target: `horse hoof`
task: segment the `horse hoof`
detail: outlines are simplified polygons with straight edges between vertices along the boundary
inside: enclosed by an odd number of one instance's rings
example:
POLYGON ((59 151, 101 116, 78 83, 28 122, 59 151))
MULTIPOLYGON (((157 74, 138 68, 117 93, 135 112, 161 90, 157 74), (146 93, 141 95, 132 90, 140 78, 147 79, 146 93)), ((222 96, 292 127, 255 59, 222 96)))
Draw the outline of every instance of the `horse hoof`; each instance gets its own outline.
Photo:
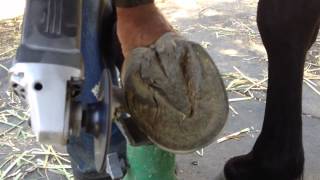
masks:
POLYGON ((252 176, 255 172, 253 168, 256 167, 250 162, 253 162, 252 156, 249 154, 247 155, 246 155, 235 157, 231 159, 228 161, 227 162, 224 169, 224 174, 227 180, 250 180, 252 179, 251 174, 252 176))
POLYGON ((174 33, 166 33, 151 46, 143 48, 137 48, 131 51, 124 63, 122 70, 122 78, 124 85, 126 104, 129 112, 137 125, 148 137, 153 143, 166 150, 176 153, 186 153, 194 151, 211 143, 223 127, 226 121, 228 112, 228 101, 223 82, 217 68, 208 54, 200 45, 186 40, 174 33))
POLYGON ((226 164, 224 170, 225 179, 228 180, 258 180, 256 179, 263 180, 302 180, 302 176, 303 172, 302 172, 301 168, 296 168, 295 170, 284 165, 279 165, 280 161, 277 165, 277 166, 282 168, 281 169, 274 167, 275 166, 269 167, 262 167, 261 164, 265 164, 267 163, 262 163, 257 160, 250 152, 249 154, 232 158, 226 164), (291 169, 290 171, 287 169, 291 169))

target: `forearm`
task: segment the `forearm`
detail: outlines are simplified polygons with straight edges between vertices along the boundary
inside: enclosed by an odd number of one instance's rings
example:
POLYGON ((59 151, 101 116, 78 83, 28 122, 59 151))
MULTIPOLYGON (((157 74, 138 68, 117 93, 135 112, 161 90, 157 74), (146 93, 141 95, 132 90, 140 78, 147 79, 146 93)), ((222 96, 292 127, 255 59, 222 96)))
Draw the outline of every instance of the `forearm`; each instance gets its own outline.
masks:
POLYGON ((125 58, 129 51, 135 48, 140 47, 146 47, 153 43, 164 34, 167 32, 172 32, 173 28, 171 26, 166 20, 154 3, 147 4, 139 5, 129 8, 117 7, 117 32, 125 58))
POLYGON ((130 7, 134 7, 140 5, 148 4, 150 3, 154 3, 154 0, 114 0, 116 7, 121 7, 125 8, 130 7))

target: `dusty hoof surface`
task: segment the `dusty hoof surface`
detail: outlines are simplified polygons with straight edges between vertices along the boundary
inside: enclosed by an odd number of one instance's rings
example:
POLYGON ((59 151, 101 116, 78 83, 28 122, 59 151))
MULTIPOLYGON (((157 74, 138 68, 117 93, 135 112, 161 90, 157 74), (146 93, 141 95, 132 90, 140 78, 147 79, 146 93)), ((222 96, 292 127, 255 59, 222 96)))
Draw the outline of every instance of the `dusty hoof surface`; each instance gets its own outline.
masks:
POLYGON ((137 48, 131 51, 122 69, 122 78, 124 85, 126 101, 129 111, 138 126, 149 138, 154 143, 166 150, 177 153, 185 153, 194 151, 211 143, 224 125, 227 118, 228 110, 228 103, 226 94, 222 80, 218 71, 212 60, 205 50, 198 44, 188 41, 173 33, 166 33, 154 44, 146 48, 137 48))

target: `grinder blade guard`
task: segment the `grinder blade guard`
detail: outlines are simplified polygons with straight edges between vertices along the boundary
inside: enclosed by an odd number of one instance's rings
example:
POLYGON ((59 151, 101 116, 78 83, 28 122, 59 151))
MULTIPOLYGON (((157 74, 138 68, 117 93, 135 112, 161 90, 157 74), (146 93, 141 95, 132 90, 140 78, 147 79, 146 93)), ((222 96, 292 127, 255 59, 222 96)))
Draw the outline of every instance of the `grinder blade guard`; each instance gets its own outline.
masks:
POLYGON ((80 93, 83 82, 83 64, 81 52, 81 40, 82 0, 27 0, 21 44, 18 49, 17 54, 10 72, 11 76, 10 79, 13 90, 19 97, 26 100, 30 107, 31 111, 31 124, 33 132, 39 142, 47 144, 67 144, 70 135, 77 136, 80 134, 80 130, 84 130, 88 133, 92 134, 94 138, 95 158, 96 169, 100 171, 105 165, 106 154, 110 143, 110 135, 112 118, 111 105, 111 86, 112 88, 110 73, 106 69, 101 76, 101 81, 97 92, 98 102, 91 104, 84 104, 77 100, 77 95, 80 93))

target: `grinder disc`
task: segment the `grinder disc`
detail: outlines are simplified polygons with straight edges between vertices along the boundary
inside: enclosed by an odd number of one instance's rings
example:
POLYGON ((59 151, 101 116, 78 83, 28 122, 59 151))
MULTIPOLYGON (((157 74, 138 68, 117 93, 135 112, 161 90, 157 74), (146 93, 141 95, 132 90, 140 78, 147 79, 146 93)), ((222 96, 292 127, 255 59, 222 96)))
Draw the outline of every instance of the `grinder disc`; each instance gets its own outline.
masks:
POLYGON ((105 167, 106 155, 108 151, 110 143, 111 131, 112 122, 111 111, 111 91, 112 87, 111 78, 109 72, 106 70, 104 70, 101 77, 100 86, 98 94, 98 98, 99 102, 95 105, 95 112, 93 115, 95 130, 94 135, 94 154, 95 164, 97 171, 102 171, 105 167))

